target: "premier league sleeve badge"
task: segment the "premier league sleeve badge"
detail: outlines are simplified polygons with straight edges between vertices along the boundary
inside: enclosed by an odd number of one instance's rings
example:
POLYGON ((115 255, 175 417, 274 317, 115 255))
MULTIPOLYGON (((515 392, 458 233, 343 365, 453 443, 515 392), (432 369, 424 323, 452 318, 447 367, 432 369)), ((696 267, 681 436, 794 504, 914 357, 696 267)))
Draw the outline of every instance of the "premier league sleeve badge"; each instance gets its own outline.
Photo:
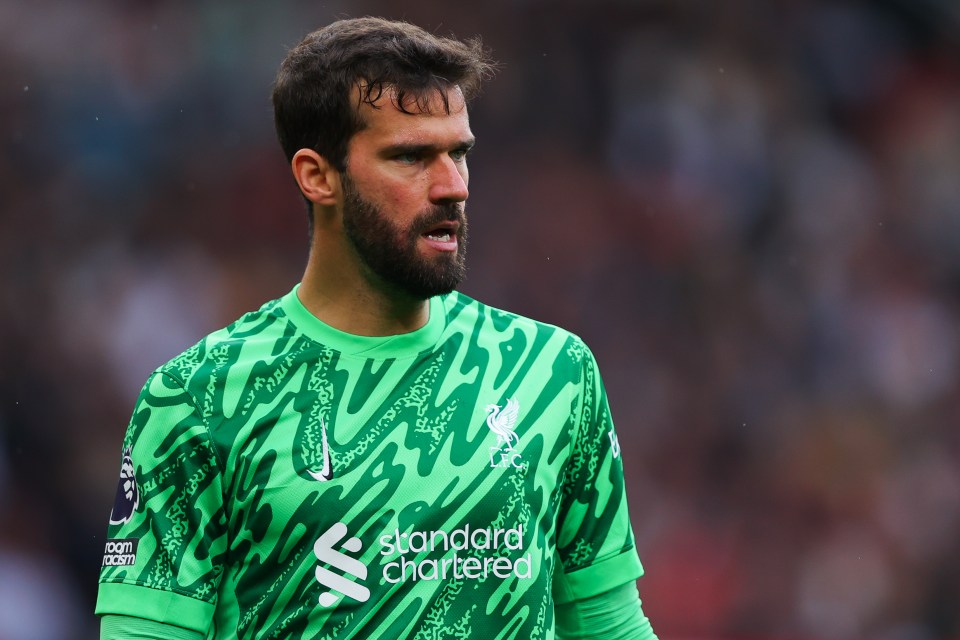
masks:
POLYGON ((126 448, 123 453, 121 468, 115 499, 110 518, 110 524, 121 524, 128 521, 139 505, 139 491, 136 480, 133 462, 131 456, 131 448, 126 448))

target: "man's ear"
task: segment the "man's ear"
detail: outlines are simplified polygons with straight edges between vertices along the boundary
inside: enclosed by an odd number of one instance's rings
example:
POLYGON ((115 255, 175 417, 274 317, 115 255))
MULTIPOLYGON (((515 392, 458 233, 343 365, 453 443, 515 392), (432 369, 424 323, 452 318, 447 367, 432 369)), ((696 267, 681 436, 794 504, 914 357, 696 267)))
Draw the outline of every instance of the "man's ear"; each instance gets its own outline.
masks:
POLYGON ((302 193, 311 202, 321 205, 335 205, 340 193, 340 174, 327 159, 311 149, 304 148, 296 152, 291 161, 291 169, 302 193))

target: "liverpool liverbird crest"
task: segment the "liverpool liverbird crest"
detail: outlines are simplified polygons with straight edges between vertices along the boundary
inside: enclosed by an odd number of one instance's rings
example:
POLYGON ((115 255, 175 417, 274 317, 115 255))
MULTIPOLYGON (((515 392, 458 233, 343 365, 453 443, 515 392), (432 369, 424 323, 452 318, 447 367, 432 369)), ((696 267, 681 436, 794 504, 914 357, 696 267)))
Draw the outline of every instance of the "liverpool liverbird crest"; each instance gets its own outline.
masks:
POLYGON ((486 406, 487 416, 486 421, 487 425, 497 436, 497 445, 505 444, 507 450, 513 450, 513 445, 520 440, 514 431, 518 417, 519 403, 514 399, 508 399, 505 406, 491 404, 486 406))

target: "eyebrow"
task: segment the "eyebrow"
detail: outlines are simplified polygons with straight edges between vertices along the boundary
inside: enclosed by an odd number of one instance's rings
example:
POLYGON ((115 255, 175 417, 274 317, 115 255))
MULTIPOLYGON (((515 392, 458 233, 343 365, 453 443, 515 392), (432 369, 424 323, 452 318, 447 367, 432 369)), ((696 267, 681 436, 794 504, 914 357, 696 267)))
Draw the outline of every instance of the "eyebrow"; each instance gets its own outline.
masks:
MULTIPOLYGON (((397 143, 386 147, 381 150, 383 155, 388 156, 406 154, 424 155, 446 150, 448 147, 430 144, 397 143)), ((461 141, 449 147, 451 150, 465 149, 469 150, 475 145, 476 139, 472 137, 461 141)))

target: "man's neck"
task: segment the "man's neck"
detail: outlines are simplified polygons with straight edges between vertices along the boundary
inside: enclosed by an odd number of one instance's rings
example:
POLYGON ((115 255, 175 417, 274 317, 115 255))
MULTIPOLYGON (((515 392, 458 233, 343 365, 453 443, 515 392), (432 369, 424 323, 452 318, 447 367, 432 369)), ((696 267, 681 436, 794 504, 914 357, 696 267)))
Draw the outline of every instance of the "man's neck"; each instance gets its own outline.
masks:
POLYGON ((331 327, 350 334, 364 336, 387 336, 404 334, 422 328, 429 321, 429 300, 419 300, 385 286, 377 286, 364 278, 350 278, 343 274, 317 269, 312 260, 308 264, 297 296, 309 312, 331 327))

